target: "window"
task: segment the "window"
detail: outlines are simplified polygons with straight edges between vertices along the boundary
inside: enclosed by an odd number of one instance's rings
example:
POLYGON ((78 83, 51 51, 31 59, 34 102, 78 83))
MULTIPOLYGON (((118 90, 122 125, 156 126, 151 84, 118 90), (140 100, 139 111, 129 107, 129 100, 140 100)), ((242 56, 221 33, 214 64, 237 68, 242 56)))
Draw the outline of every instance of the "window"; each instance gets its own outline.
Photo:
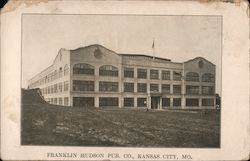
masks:
POLYGON ((69 72, 69 68, 67 64, 64 66, 64 77, 66 74, 67 76, 69 72))
POLYGON ((99 82, 99 91, 103 91, 112 92, 110 91, 114 92, 118 92, 118 82, 99 82))
POLYGON ((62 82, 60 82, 58 88, 60 93, 61 91, 62 93, 62 87, 63 89, 62 84, 62 82))
POLYGON ((54 102, 53 100, 54 104, 57 104, 57 98, 54 98, 54 102))
POLYGON ((150 84, 150 91, 154 92, 158 92, 159 90, 159 85, 157 84, 150 84))
POLYGON ((124 92, 134 92, 134 83, 124 83, 124 92))
POLYGON ((60 96, 59 101, 59 105, 62 105, 62 98, 60 96))
POLYGON ((157 70, 150 70, 150 79, 159 79, 159 71, 157 70))
POLYGON ((73 91, 94 91, 94 81, 87 81, 77 80, 73 80, 73 91))
POLYGON ((214 106, 214 99, 202 99, 202 106, 214 106))
POLYGON ((209 73, 206 73, 202 75, 202 82, 215 82, 215 78, 213 74, 209 73))
POLYGON ((162 80, 170 80, 170 71, 162 71, 162 80))
POLYGON ((54 79, 57 79, 57 70, 55 70, 54 73, 54 79))
POLYGON ((54 73, 53 71, 51 74, 51 81, 55 80, 54 73))
POLYGON ((94 97, 73 97, 73 106, 76 107, 94 107, 94 97))
POLYGON ((199 86, 195 86, 187 85, 186 88, 186 94, 199 94, 199 86))
POLYGON ((50 86, 46 88, 48 88, 48 94, 50 94, 50 86))
POLYGON ((113 107, 111 106, 116 107, 118 106, 118 98, 116 97, 100 97, 99 100, 99 106, 102 107, 106 107, 108 106, 113 107))
POLYGON ((173 105, 174 107, 178 107, 181 106, 181 98, 173 98, 173 105))
POLYGON ((199 106, 199 99, 193 98, 188 98, 190 99, 186 99, 186 106, 199 106))
POLYGON ((113 76, 117 77, 118 75, 118 68, 110 65, 104 65, 106 66, 101 66, 99 69, 99 75, 102 76, 113 76))
POLYGON ((178 81, 180 81, 182 76, 181 72, 174 71, 173 74, 173 80, 178 81))
POLYGON ((137 86, 137 92, 147 92, 147 84, 145 83, 138 83, 137 86))
POLYGON ((134 98, 124 98, 124 107, 134 107, 134 98))
POLYGON ((59 70, 59 77, 60 79, 63 75, 62 67, 60 67, 59 70))
POLYGON ((181 94, 181 85, 173 85, 173 94, 181 94))
POLYGON ((147 105, 147 99, 145 98, 137 98, 137 106, 140 107, 146 107, 147 105))
POLYGON ((137 69, 137 78, 146 79, 147 79, 147 70, 145 69, 137 69))
POLYGON ((202 86, 202 94, 205 95, 214 95, 214 87, 212 86, 202 86))
POLYGON ((191 81, 198 82, 199 80, 199 74, 195 72, 188 72, 186 75, 186 81, 191 81))
POLYGON ((52 86, 54 85, 50 86, 51 90, 52 95, 54 92, 54 86, 52 86))
POLYGON ((64 84, 64 91, 68 91, 68 81, 65 81, 64 84))
POLYGON ((54 84, 54 93, 57 93, 58 92, 57 88, 57 84, 54 84))
POLYGON ((169 94, 170 92, 170 85, 168 84, 162 84, 162 93, 166 93, 169 94))
POLYGON ((129 78, 134 78, 134 69, 132 68, 124 68, 124 77, 129 78))
POLYGON ((80 64, 75 64, 73 67, 73 74, 81 74, 90 75, 94 75, 94 66, 93 66, 89 64, 79 63, 80 64))
POLYGON ((69 101, 68 97, 64 97, 64 104, 65 106, 69 105, 69 101))
POLYGON ((48 83, 48 76, 46 74, 45 79, 45 83, 48 83))
POLYGON ((162 98, 162 106, 165 107, 170 107, 170 98, 162 98))
POLYGON ((51 80, 51 74, 48 74, 48 82, 52 81, 51 80))

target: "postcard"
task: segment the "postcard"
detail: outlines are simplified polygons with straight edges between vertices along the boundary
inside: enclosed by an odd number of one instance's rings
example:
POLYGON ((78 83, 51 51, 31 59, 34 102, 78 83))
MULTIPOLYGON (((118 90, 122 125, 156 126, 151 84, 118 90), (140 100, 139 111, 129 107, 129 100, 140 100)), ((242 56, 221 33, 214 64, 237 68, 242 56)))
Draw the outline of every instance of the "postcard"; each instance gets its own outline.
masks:
POLYGON ((249 16, 248 3, 244 1, 236 2, 162 1, 72 1, 63 0, 45 1, 10 1, 1 12, 1 140, 1 159, 6 160, 154 160, 159 161, 168 160, 249 160, 249 16))

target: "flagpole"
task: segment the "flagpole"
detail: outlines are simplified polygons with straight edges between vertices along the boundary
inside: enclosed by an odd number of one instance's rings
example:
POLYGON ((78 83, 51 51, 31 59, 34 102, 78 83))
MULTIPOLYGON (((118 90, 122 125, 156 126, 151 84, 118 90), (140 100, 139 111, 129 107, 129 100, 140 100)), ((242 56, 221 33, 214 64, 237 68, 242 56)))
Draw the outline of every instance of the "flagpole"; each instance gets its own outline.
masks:
POLYGON ((155 39, 153 39, 153 45, 152 43, 153 53, 153 60, 155 60, 155 46, 154 42, 155 44, 155 39))

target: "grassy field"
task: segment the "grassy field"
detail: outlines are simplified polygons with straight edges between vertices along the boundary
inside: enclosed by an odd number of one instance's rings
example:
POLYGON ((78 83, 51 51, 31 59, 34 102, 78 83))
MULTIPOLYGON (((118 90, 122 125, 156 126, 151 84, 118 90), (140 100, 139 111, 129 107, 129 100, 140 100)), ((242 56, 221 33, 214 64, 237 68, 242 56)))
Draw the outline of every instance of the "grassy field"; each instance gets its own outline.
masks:
POLYGON ((215 110, 205 111, 186 111, 178 110, 156 111, 148 111, 136 109, 104 109, 90 108, 86 109, 80 108, 74 108, 52 105, 47 104, 41 101, 36 101, 35 103, 23 101, 22 112, 22 145, 56 145, 79 146, 110 146, 133 147, 220 147, 220 112, 215 110))

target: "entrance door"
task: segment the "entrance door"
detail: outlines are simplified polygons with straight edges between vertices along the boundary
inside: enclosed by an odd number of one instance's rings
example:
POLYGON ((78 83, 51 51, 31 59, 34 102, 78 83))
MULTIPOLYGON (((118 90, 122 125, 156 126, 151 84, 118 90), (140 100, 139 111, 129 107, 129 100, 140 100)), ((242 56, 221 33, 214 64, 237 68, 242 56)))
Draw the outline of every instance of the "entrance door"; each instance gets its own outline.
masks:
POLYGON ((160 98, 161 97, 151 97, 151 109, 158 109, 160 98))
POLYGON ((78 107, 93 107, 94 105, 94 97, 73 97, 73 106, 78 107))

